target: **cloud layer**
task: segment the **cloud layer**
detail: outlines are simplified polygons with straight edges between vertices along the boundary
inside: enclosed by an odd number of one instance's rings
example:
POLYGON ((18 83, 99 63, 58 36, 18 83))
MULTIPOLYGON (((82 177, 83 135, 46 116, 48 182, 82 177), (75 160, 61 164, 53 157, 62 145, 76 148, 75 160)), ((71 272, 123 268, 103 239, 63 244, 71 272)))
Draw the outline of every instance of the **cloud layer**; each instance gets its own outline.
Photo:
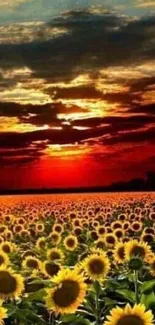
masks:
MULTIPOLYGON (((97 1, 93 7, 69 10, 46 22, 40 21, 0 25, 0 90, 1 94, 0 103, 0 163, 5 169, 14 166, 27 166, 41 162, 44 170, 46 160, 53 162, 54 159, 65 160, 72 156, 84 159, 90 163, 97 163, 99 168, 106 168, 103 161, 111 157, 110 171, 119 170, 121 160, 125 170, 134 168, 142 173, 151 166, 152 149, 155 144, 155 59, 155 18, 153 14, 140 16, 123 14, 118 11, 98 6, 97 1), (125 162, 127 151, 134 154, 129 161, 125 162), (138 159, 138 152, 143 166, 139 170, 138 159), (148 150, 142 156, 141 149, 147 146, 148 150)), ((137 6, 143 7, 143 2, 137 1, 137 6)), ((117 5, 124 5, 119 2, 117 5)), ((145 2, 150 6, 150 2, 145 2)))

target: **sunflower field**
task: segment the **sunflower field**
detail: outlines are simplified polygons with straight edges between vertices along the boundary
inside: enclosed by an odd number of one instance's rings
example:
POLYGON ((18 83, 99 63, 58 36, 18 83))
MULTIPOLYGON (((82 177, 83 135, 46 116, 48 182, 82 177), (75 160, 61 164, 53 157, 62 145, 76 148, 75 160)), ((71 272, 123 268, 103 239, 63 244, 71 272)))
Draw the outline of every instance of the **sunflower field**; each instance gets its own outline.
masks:
POLYGON ((32 196, 0 197, 0 324, 13 325, 74 325, 150 325, 155 324, 155 195, 151 193, 124 193, 122 194, 96 194, 32 196))

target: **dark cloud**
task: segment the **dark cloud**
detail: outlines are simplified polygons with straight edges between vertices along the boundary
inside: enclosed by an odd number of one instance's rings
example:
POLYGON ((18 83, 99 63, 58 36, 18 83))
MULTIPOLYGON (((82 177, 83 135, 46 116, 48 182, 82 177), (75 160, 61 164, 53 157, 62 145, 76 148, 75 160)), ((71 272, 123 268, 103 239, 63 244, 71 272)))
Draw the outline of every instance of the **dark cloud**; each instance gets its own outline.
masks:
POLYGON ((100 126, 104 124, 108 124, 109 126, 109 131, 114 132, 118 131, 131 129, 143 127, 148 124, 151 123, 155 122, 155 117, 149 116, 140 115, 138 116, 126 116, 128 117, 122 116, 110 116, 89 118, 81 120, 76 120, 72 122, 72 125, 76 126, 91 127, 95 127, 100 126))
MULTIPOLYGON (((151 103, 153 104, 141 105, 135 106, 131 108, 130 107, 130 111, 129 109, 130 113, 142 113, 146 114, 155 115, 155 103, 151 103)), ((153 120, 153 117, 152 118, 153 120)))
POLYGON ((114 14, 108 13, 94 14, 87 11, 72 11, 57 18, 49 23, 50 26, 67 28, 69 32, 50 40, 42 41, 34 41, 28 44, 23 44, 13 45, 5 44, 0 46, 0 56, 1 64, 4 68, 28 66, 33 70, 33 76, 53 80, 70 80, 79 73, 90 72, 102 67, 122 65, 127 65, 136 61, 147 60, 154 58, 154 44, 152 40, 155 35, 155 17, 149 17, 133 20, 114 14))
MULTIPOLYGON (((93 99, 103 99, 104 97, 103 93, 98 90, 92 85, 93 86, 81 86, 75 87, 63 88, 53 87, 51 90, 51 91, 55 93, 54 98, 55 99, 93 99)), ((50 94, 50 89, 49 88, 49 92, 50 94)))
MULTIPOLYGON (((103 141, 104 144, 112 144, 126 142, 139 142, 154 139, 155 135, 153 127, 147 130, 142 131, 138 129, 143 127, 148 124, 153 120, 148 117, 141 116, 138 120, 134 117, 127 118, 115 117, 109 117, 101 119, 97 118, 91 119, 86 120, 86 125, 92 128, 89 129, 81 130, 75 129, 69 126, 65 127, 61 130, 50 129, 46 130, 41 130, 30 132, 25 133, 11 132, 4 132, 0 133, 0 148, 12 148, 20 150, 22 148, 30 148, 30 154, 34 152, 42 152, 43 149, 50 144, 67 144, 80 143, 87 140, 92 139, 96 139, 99 137, 106 137, 103 141), (34 149, 29 146, 35 145, 34 149), (118 134, 121 130, 122 134, 118 134), (102 124, 107 124, 103 127, 102 124), (137 129, 137 132, 133 130, 137 129), (127 132, 128 129, 131 132, 127 132)), ((84 124, 84 119, 83 121, 79 121, 79 123, 84 124)))
POLYGON ((43 105, 30 105, 32 104, 22 105, 17 103, 11 102, 0 102, 0 117, 17 117, 21 123, 29 123, 37 126, 41 126, 47 124, 51 126, 61 126, 63 119, 60 121, 57 116, 58 114, 73 113, 78 113, 85 112, 85 114, 88 110, 87 109, 83 109, 79 107, 76 105, 68 105, 66 106, 59 101, 56 102, 43 105))
POLYGON ((12 132, 4 132, 0 133, 0 148, 20 148, 24 146, 28 146, 32 143, 38 141, 47 141, 48 144, 67 144, 71 143, 80 142, 89 138, 94 137, 98 137, 106 133, 109 128, 108 129, 104 128, 83 130, 77 130, 70 127, 64 127, 63 130, 58 130, 52 129, 35 131, 31 132, 24 133, 12 132))
POLYGON ((133 131, 127 132, 125 133, 112 135, 108 138, 103 139, 103 144, 106 145, 111 145, 127 143, 137 143, 150 142, 155 143, 155 127, 151 127, 151 128, 145 130, 133 131))

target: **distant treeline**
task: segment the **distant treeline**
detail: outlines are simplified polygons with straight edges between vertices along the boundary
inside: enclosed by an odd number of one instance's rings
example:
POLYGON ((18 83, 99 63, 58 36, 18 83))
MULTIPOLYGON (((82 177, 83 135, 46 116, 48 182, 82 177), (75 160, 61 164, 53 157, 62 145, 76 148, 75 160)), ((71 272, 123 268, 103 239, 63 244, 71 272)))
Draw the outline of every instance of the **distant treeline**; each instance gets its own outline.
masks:
POLYGON ((109 192, 118 192, 149 191, 155 191, 155 172, 149 171, 147 174, 145 179, 137 178, 131 180, 126 182, 117 182, 112 184, 108 186, 94 187, 90 187, 68 188, 41 188, 21 189, 1 189, 0 191, 0 195, 6 195, 37 194, 50 194, 71 193, 78 193, 109 192))

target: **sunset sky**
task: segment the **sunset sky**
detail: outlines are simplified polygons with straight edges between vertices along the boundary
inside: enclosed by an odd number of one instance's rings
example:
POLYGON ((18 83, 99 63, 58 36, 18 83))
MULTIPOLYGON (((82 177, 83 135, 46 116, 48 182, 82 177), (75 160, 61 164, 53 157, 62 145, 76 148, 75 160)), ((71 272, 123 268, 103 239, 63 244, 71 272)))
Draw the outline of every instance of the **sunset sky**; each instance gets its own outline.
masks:
POLYGON ((144 177, 145 173, 150 170, 155 171, 155 0, 23 0, 6 0, 0 2, 0 189, 22 188, 59 187, 74 187, 107 185, 119 181, 126 181, 136 177, 144 177))

